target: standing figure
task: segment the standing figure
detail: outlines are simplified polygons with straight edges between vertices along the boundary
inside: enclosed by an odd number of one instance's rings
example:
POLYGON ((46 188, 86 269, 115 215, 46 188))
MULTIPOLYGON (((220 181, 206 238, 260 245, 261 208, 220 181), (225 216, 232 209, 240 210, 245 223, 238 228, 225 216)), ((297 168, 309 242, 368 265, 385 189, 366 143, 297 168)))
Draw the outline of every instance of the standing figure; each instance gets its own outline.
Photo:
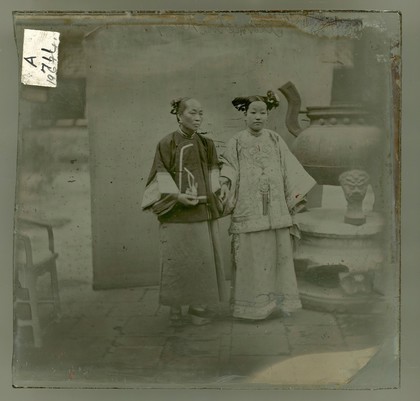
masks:
POLYGON ((266 96, 256 96, 235 98, 232 102, 236 109, 245 113, 246 129, 238 133, 231 138, 222 157, 221 182, 221 199, 232 212, 230 232, 233 236, 232 240, 233 264, 232 299, 233 317, 247 319, 264 319, 279 308, 286 315, 301 307, 294 267, 291 234, 294 213, 304 206, 305 196, 315 183, 291 152, 278 133, 264 128, 270 109, 278 106, 278 99, 270 90, 266 96))
POLYGON ((179 124, 179 128, 165 137, 158 143, 154 160, 145 191, 142 204, 143 210, 150 210, 156 214, 160 223, 160 265, 161 269, 160 290, 160 304, 170 306, 170 318, 174 326, 182 323, 182 305, 189 305, 189 313, 194 324, 203 324, 209 322, 210 314, 206 306, 217 303, 224 298, 224 277, 218 233, 218 224, 217 220, 220 216, 220 202, 216 193, 220 192, 218 159, 213 141, 196 132, 203 121, 202 107, 197 100, 190 98, 182 98, 172 101, 171 113, 175 115, 179 124))

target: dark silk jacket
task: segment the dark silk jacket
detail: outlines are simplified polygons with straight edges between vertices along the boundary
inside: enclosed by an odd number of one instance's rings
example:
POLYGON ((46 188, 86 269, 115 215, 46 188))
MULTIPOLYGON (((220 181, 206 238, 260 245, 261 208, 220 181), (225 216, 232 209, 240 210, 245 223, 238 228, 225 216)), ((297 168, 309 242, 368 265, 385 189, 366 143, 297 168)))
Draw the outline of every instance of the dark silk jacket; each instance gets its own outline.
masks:
POLYGON ((159 221, 169 223, 180 223, 197 222, 215 219, 221 217, 218 200, 216 193, 219 191, 219 171, 218 160, 215 146, 212 140, 196 133, 188 137, 179 131, 175 131, 165 137, 158 143, 153 164, 147 182, 142 204, 142 209, 148 209, 157 214, 159 221), (196 186, 197 195, 200 202, 194 206, 187 206, 175 201, 178 193, 186 193, 192 186, 196 186))

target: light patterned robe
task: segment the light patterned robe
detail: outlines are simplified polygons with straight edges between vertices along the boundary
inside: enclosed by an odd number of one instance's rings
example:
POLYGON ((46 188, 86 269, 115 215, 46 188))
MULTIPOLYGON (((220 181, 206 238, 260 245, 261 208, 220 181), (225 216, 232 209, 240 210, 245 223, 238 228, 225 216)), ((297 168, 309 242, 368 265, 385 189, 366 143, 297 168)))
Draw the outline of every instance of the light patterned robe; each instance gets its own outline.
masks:
POLYGON ((293 225, 293 212, 295 207, 304 200, 307 193, 315 184, 314 178, 309 176, 278 134, 268 129, 263 129, 257 137, 247 130, 241 131, 230 140, 221 159, 222 163, 221 176, 229 179, 231 187, 228 206, 232 211, 230 231, 233 235, 233 247, 234 270, 232 303, 234 316, 252 319, 264 319, 279 307, 286 312, 290 312, 301 307, 294 269, 290 229, 293 225), (262 183, 269 184, 266 214, 263 209, 262 183))

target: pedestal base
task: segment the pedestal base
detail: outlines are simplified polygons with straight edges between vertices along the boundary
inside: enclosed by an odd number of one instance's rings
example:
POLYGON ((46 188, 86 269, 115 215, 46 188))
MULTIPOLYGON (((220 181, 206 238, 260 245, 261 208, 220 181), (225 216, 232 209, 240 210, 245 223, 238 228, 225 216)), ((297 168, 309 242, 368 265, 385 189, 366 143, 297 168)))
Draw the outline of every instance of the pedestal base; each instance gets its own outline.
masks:
POLYGON ((297 270, 299 286, 303 307, 331 311, 366 310, 370 304, 374 304, 381 300, 381 296, 373 291, 373 277, 379 273, 383 265, 383 246, 381 242, 381 235, 383 228, 383 223, 379 214, 372 212, 366 214, 366 224, 357 226, 344 223, 345 209, 330 209, 316 208, 295 216, 295 220, 299 226, 301 233, 301 238, 296 248, 295 255, 295 265, 297 270))
POLYGON ((322 287, 304 280, 298 280, 298 285, 302 304, 305 309, 341 313, 364 313, 375 312, 381 309, 384 302, 384 297, 379 294, 373 292, 368 294, 353 296, 345 294, 343 290, 339 287, 331 288, 322 287))
POLYGON ((357 217, 352 217, 354 216, 349 217, 347 214, 344 218, 344 222, 347 224, 350 224, 358 226, 362 225, 366 223, 366 218, 365 216, 357 217))

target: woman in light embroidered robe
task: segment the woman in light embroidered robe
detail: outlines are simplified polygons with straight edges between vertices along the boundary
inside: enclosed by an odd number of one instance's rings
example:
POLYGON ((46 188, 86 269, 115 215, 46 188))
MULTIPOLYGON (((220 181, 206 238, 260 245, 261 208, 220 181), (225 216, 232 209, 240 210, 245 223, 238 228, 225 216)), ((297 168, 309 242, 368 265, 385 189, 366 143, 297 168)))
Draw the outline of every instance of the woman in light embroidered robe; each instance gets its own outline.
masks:
POLYGON ((150 210, 156 214, 160 223, 160 261, 161 267, 160 294, 160 304, 170 306, 170 318, 175 326, 182 322, 182 305, 190 305, 189 312, 194 324, 201 324, 209 322, 209 313, 205 305, 218 303, 224 296, 224 276, 218 234, 218 223, 220 203, 216 194, 220 191, 218 159, 213 141, 197 133, 203 118, 202 107, 197 100, 189 98, 173 100, 171 113, 176 115, 180 128, 166 136, 158 143, 154 161, 147 183, 142 204, 143 210, 150 210))
POLYGON ((237 109, 245 114, 246 129, 238 133, 231 138, 222 157, 221 182, 221 200, 232 210, 230 232, 233 236, 232 240, 233 260, 232 301, 233 317, 247 319, 264 319, 279 309, 286 315, 301 307, 294 268, 291 235, 293 224, 293 214, 304 205, 305 196, 315 183, 291 152, 278 133, 264 128, 270 108, 278 106, 278 99, 270 90, 266 96, 254 96, 243 98, 235 98, 232 103, 237 109))

